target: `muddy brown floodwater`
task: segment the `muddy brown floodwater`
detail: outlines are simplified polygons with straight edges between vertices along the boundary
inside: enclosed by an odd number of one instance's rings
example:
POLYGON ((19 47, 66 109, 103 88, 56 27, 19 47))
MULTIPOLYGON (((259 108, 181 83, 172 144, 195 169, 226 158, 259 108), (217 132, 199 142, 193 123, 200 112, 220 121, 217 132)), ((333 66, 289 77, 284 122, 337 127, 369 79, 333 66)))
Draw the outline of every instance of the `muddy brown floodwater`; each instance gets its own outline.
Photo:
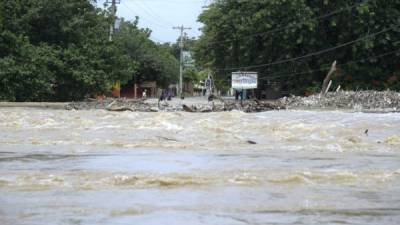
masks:
POLYGON ((400 114, 371 114, 338 112, 280 111, 248 114, 236 111, 204 114, 177 112, 140 113, 136 112, 109 112, 101 110, 76 111, 48 110, 21 108, 0 108, 0 225, 85 224, 155 224, 194 225, 200 224, 231 225, 254 224, 400 224, 400 114))

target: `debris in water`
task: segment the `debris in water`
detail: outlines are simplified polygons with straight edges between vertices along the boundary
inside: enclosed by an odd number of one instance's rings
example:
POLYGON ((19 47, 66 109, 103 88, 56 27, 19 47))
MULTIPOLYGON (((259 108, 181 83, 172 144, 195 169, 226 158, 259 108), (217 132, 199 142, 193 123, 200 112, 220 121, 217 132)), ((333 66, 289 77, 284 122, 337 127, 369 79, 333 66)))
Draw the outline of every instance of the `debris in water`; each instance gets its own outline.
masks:
POLYGON ((157 138, 164 139, 164 140, 178 142, 178 140, 171 138, 169 138, 161 136, 156 136, 157 138))
POLYGON ((189 112, 194 112, 194 110, 190 107, 184 104, 182 106, 184 111, 189 112))

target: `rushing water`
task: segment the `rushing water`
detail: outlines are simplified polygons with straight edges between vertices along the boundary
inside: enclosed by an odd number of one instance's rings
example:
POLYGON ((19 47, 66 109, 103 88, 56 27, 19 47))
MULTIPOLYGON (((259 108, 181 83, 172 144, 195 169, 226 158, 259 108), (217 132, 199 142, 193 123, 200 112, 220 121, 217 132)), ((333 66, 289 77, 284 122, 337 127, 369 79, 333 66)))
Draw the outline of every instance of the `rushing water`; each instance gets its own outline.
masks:
POLYGON ((400 114, 374 114, 331 112, 279 111, 251 114, 236 112, 193 114, 180 112, 170 113, 150 113, 91 111, 74 111, 4 108, 0 110, 0 225, 35 224, 169 224, 187 225, 198 224, 232 225, 251 224, 400 224, 400 114))

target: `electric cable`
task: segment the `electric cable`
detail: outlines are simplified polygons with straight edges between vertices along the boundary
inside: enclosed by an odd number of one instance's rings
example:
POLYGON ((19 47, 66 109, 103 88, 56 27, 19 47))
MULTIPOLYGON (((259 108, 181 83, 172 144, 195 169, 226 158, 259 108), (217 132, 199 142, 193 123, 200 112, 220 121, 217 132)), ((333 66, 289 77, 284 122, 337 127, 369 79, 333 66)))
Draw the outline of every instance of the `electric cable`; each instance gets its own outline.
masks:
MULTIPOLYGON (((268 74, 264 75, 263 77, 258 79, 259 80, 266 80, 278 78, 291 77, 297 75, 309 74, 311 73, 323 71, 327 69, 330 69, 331 66, 326 66, 319 69, 311 70, 303 72, 292 73, 268 74), (267 76, 269 75, 276 75, 274 76, 267 76)), ((376 59, 388 56, 393 54, 400 53, 400 49, 399 49, 392 51, 388 52, 378 55, 370 56, 370 57, 357 60, 353 60, 345 63, 338 64, 335 66, 343 66, 355 63, 357 63, 369 60, 370 59, 376 59)))
POLYGON ((155 22, 149 19, 144 17, 140 17, 139 16, 139 14, 134 10, 126 4, 123 2, 122 1, 122 5, 124 5, 126 9, 127 9, 133 13, 134 15, 139 17, 139 20, 140 19, 142 19, 160 28, 165 29, 172 29, 168 26, 164 25, 157 22, 155 22))
MULTIPOLYGON (((302 25, 308 22, 304 21, 303 22, 293 23, 287 25, 282 27, 278 27, 268 31, 256 33, 251 34, 240 37, 236 39, 230 39, 219 41, 215 41, 209 42, 205 45, 208 46, 213 45, 230 42, 250 38, 256 36, 270 34, 278 32, 295 26, 302 25)), ((359 6, 359 5, 368 3, 373 0, 365 0, 365 1, 346 7, 342 9, 339 9, 323 15, 309 19, 312 20, 321 20, 326 19, 330 17, 348 10, 350 10, 359 6)))
POLYGON ((389 31, 394 29, 399 26, 393 26, 390 28, 386 28, 378 32, 370 34, 368 34, 363 37, 347 42, 328 48, 314 52, 301 56, 288 59, 280 60, 273 62, 264 64, 254 65, 235 67, 219 69, 214 69, 217 70, 233 70, 250 69, 254 68, 267 67, 269 66, 282 64, 290 62, 299 60, 300 59, 308 58, 314 56, 320 55, 340 48, 345 47, 372 37, 374 37, 378 35, 389 31))
POLYGON ((138 2, 137 6, 141 8, 145 14, 146 14, 152 18, 158 21, 163 21, 166 25, 170 26, 172 26, 174 25, 170 22, 162 18, 158 15, 156 14, 149 8, 145 5, 145 2, 138 1, 137 4, 138 2))

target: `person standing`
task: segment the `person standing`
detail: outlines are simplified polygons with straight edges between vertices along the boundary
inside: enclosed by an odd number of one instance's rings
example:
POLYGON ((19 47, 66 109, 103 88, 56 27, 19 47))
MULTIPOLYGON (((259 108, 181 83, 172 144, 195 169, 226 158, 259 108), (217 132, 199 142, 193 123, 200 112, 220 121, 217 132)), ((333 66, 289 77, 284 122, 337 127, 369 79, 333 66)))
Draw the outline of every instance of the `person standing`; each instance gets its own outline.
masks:
POLYGON ((239 91, 235 89, 235 99, 236 101, 239 100, 239 95, 240 95, 239 91))
POLYGON ((142 94, 142 98, 146 99, 147 95, 147 91, 145 88, 142 94))

